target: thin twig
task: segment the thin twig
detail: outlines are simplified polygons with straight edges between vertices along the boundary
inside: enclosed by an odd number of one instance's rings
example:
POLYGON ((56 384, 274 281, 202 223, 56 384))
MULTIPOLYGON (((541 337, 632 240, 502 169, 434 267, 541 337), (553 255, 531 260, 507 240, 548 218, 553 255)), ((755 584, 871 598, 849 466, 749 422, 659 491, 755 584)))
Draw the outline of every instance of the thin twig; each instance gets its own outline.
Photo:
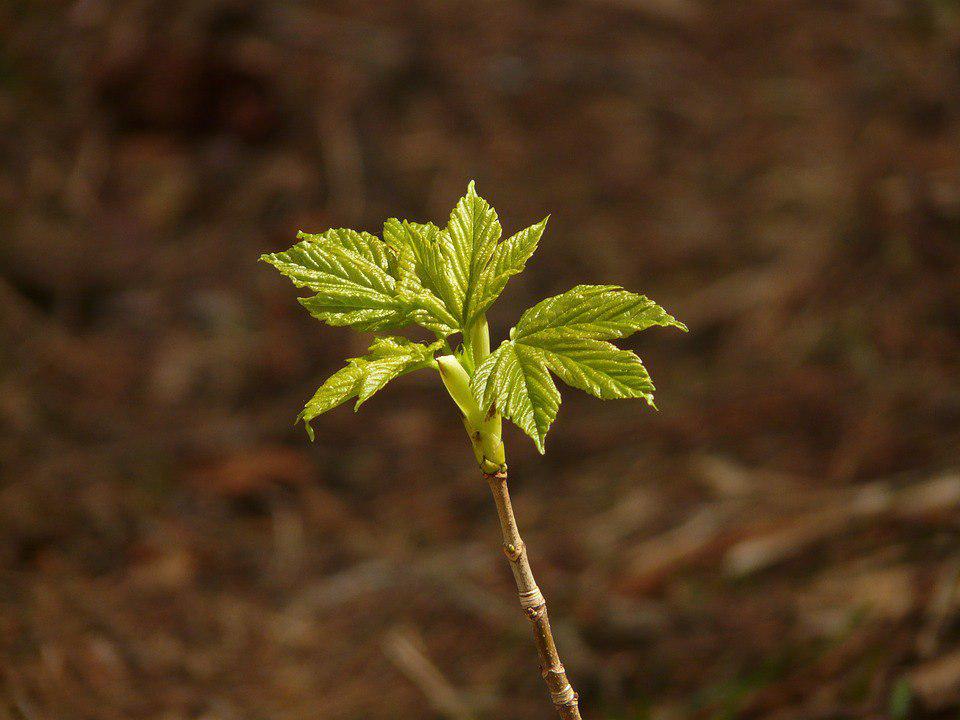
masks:
POLYGON ((521 605, 533 625, 534 637, 540 659, 541 673, 549 689, 552 700, 562 720, 581 720, 578 704, 578 696, 569 682, 559 657, 550 626, 545 599, 536 583, 530 566, 526 549, 519 532, 508 490, 506 471, 493 474, 484 474, 492 492, 497 507, 503 538, 503 550, 510 563, 519 595, 521 605))
POLYGON ((441 672, 434 662, 427 656, 419 635, 409 628, 396 628, 387 635, 383 642, 384 651, 389 658, 412 682, 418 686, 435 709, 450 720, 473 720, 474 714, 469 705, 460 694, 441 672))

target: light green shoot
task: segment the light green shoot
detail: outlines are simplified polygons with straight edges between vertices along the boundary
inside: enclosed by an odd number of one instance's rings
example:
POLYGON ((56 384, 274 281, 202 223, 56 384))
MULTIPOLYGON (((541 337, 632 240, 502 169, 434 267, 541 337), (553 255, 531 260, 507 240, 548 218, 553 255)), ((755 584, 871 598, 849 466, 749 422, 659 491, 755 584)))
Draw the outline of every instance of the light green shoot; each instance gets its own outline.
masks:
POLYGON ((477 461, 493 493, 501 525, 504 553, 510 562, 522 606, 532 623, 543 675, 558 713, 563 720, 580 720, 578 698, 568 680, 551 633, 544 597, 536 584, 511 506, 501 419, 509 419, 531 437, 541 454, 561 400, 553 377, 601 399, 641 398, 653 407, 654 384, 638 356, 609 342, 657 325, 687 328, 650 299, 614 285, 579 285, 525 310, 507 336, 492 352, 486 313, 511 278, 522 271, 537 247, 547 223, 547 218, 502 240, 498 213, 476 193, 473 181, 450 215, 446 227, 389 218, 380 237, 348 229, 334 229, 318 234, 298 233, 299 242, 288 250, 260 257, 313 295, 298 300, 316 318, 334 326, 348 326, 378 335, 365 356, 350 359, 316 391, 299 415, 313 440, 312 421, 318 416, 356 397, 356 409, 393 379, 420 369, 434 368, 461 415, 477 461), (384 333, 417 324, 436 335, 436 342, 427 344, 384 333))
POLYGON ((417 324, 436 334, 437 342, 429 345, 390 335, 377 338, 367 355, 349 360, 347 366, 327 379, 299 414, 312 438, 311 422, 319 415, 355 397, 357 407, 394 378, 419 369, 436 368, 450 396, 460 409, 480 466, 486 473, 502 469, 505 463, 500 418, 507 417, 531 437, 541 454, 561 401, 553 377, 602 399, 641 398, 653 407, 654 384, 639 357, 608 342, 656 325, 687 329, 652 300, 612 285, 580 285, 525 310, 509 335, 492 353, 486 312, 512 277, 522 271, 537 247, 547 223, 547 218, 501 241, 501 226, 496 211, 478 195, 472 182, 452 212, 446 227, 389 218, 384 225, 383 238, 347 229, 334 229, 318 234, 298 233, 299 242, 288 250, 260 257, 313 295, 298 300, 314 317, 334 326, 347 326, 378 334, 417 324), (461 337, 455 352, 451 350, 454 337, 461 337))

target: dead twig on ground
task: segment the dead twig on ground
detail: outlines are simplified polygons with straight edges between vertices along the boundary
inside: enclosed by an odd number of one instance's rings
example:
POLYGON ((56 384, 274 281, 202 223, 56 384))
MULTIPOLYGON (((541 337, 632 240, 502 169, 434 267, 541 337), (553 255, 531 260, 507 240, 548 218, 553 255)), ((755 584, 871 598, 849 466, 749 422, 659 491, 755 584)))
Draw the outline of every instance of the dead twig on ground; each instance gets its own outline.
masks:
POLYGON ((451 720, 472 720, 476 717, 469 704, 447 679, 432 660, 428 656, 424 643, 418 634, 411 628, 395 628, 384 637, 383 648, 386 655, 421 691, 436 711, 451 720))

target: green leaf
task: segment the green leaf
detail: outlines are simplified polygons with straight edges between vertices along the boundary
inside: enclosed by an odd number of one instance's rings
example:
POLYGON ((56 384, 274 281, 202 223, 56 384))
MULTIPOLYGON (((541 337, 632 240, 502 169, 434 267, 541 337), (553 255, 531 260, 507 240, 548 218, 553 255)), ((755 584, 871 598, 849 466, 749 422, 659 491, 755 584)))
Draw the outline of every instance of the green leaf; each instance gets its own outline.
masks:
POLYGON ((435 225, 414 223, 391 218, 384 224, 384 237, 386 242, 398 254, 398 292, 411 308, 412 318, 415 322, 445 337, 459 330, 459 308, 462 300, 458 293, 455 278, 448 259, 447 241, 442 232, 435 225))
POLYGON ((467 318, 466 325, 472 324, 478 316, 485 312, 503 291, 510 277, 521 272, 536 249, 549 218, 544 218, 541 222, 520 231, 496 246, 490 260, 481 272, 474 299, 467 318))
POLYGON ((541 335, 526 339, 521 344, 528 343, 540 351, 540 356, 551 371, 567 384, 601 399, 643 398, 653 407, 654 385, 641 360, 634 352, 620 349, 608 342, 579 337, 545 336, 541 335))
POLYGON ((317 295, 299 300, 313 316, 334 326, 350 325, 362 330, 377 331, 399 328, 411 323, 408 302, 397 293, 397 281, 393 274, 396 262, 393 252, 383 242, 371 235, 344 229, 334 229, 318 235, 298 234, 301 241, 287 251, 262 255, 261 260, 274 266, 297 286, 313 290, 317 295))
POLYGON ((622 338, 655 325, 664 326, 673 326, 686 331, 686 326, 676 320, 657 304, 642 295, 629 292, 618 286, 606 285, 579 285, 566 292, 542 301, 522 314, 513 334, 517 339, 543 333, 553 333, 602 340, 622 338))
POLYGON ((314 434, 310 422, 319 415, 357 396, 356 409, 392 379, 430 365, 433 361, 434 353, 444 344, 440 341, 427 346, 401 337, 386 337, 375 340, 365 356, 349 359, 346 366, 329 378, 315 393, 298 416, 298 420, 303 420, 308 434, 312 441, 314 434))
POLYGON ((318 242, 328 242, 346 249, 370 261, 391 275, 395 275, 394 258, 386 244, 372 234, 343 228, 329 230, 320 234, 306 233, 300 230, 297 235, 297 239, 318 242))
POLYGON ((512 421, 533 439, 541 454, 545 452, 545 438, 550 426, 556 417, 560 403, 560 395, 538 350, 512 341, 504 341, 476 370, 470 386, 476 397, 481 400, 481 407, 486 408, 494 405, 500 414, 512 421))
POLYGON ((473 181, 451 213, 447 228, 441 229, 430 223, 423 224, 391 219, 385 223, 383 234, 386 243, 397 255, 398 294, 408 304, 413 321, 445 337, 456 332, 468 329, 490 306, 503 290, 509 278, 521 271, 536 248, 546 224, 546 219, 500 242, 501 228, 496 211, 477 193, 473 181))
MULTIPOLYGON (((390 219, 383 225, 383 241, 367 233, 338 228, 316 235, 298 233, 299 242, 285 252, 262 255, 262 259, 314 295, 298 299, 312 315, 332 325, 344 325, 375 332, 417 323, 443 339, 429 346, 394 337, 377 340, 364 357, 354 358, 324 383, 300 414, 312 438, 311 419, 353 397, 358 407, 393 378, 436 362, 432 356, 441 346, 450 352, 446 337, 461 331, 465 339, 457 352, 458 366, 471 373, 470 388, 485 412, 495 408, 531 436, 542 454, 548 431, 557 414, 561 400, 553 377, 602 399, 643 398, 653 407, 653 384, 639 357, 608 342, 656 325, 687 328, 650 299, 614 285, 580 285, 541 302, 524 312, 506 340, 491 355, 485 314, 511 277, 522 271, 536 249, 546 227, 547 218, 501 241, 502 231, 496 211, 477 194, 472 180, 442 229, 433 224, 390 219)), ((495 420, 499 429, 499 416, 486 414, 484 422, 495 420)))
POLYGON ((560 397, 551 378, 551 372, 569 385, 602 399, 643 398, 653 407, 654 385, 639 357, 631 351, 620 349, 605 340, 625 336, 654 325, 670 325, 686 329, 653 301, 615 286, 582 286, 543 301, 523 314, 511 336, 475 370, 472 382, 472 390, 483 408, 494 407, 528 434, 543 454, 546 434, 557 413, 560 397))
POLYGON ((478 304, 478 285, 481 273, 491 258, 502 231, 496 211, 475 192, 475 183, 470 181, 466 194, 457 204, 450 216, 446 231, 449 242, 450 264, 461 301, 459 317, 462 329, 467 326, 467 320, 474 316, 473 308, 478 304))

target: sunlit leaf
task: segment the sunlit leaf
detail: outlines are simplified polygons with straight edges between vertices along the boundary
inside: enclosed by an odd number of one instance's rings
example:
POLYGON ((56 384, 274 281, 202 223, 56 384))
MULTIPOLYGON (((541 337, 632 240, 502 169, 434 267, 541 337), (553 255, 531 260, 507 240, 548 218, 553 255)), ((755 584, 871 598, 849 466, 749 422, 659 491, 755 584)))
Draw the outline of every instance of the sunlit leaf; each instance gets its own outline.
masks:
POLYGON ((381 241, 369 234, 338 229, 317 235, 298 234, 302 240, 287 251, 263 255, 261 260, 272 265, 299 287, 307 288, 317 293, 312 297, 299 300, 313 316, 335 326, 349 325, 361 330, 378 331, 398 328, 410 324, 408 302, 397 293, 397 279, 391 274, 396 262, 390 249, 381 241))
POLYGON ((516 233, 496 246, 490 260, 481 272, 466 322, 467 325, 471 324, 490 307, 503 291, 510 277, 520 273, 534 252, 546 226, 547 218, 540 222, 516 233))
POLYGON ((565 293, 545 300, 525 312, 507 340, 477 368, 472 381, 472 390, 484 407, 493 406, 530 436, 542 454, 547 432, 557 413, 560 397, 550 376, 551 372, 568 384, 601 399, 642 398, 653 407, 654 385, 640 358, 631 351, 619 349, 604 339, 620 338, 654 325, 670 325, 686 329, 653 301, 615 286, 594 286, 580 285, 565 293))
POLYGON ((353 398, 357 398, 355 409, 386 385, 392 379, 432 364, 434 354, 443 344, 439 341, 431 345, 416 343, 402 337, 386 337, 377 339, 370 347, 367 355, 348 360, 346 366, 329 378, 306 404, 297 418, 304 421, 308 433, 313 440, 314 434, 310 422, 317 416, 334 408, 353 398))

